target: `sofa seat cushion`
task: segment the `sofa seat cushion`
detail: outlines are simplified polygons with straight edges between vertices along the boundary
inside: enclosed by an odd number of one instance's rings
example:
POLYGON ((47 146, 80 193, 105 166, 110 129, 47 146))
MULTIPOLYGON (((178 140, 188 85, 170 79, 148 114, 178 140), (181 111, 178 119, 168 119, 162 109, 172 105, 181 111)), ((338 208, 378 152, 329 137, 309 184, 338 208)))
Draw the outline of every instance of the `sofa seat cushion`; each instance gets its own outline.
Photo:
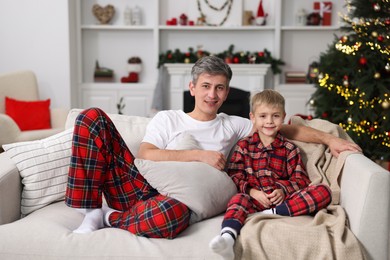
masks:
POLYGON ((195 224, 191 226, 173 240, 163 239, 150 239, 136 236, 126 231, 114 228, 106 228, 87 234, 80 234, 72 233, 81 223, 83 215, 75 210, 66 206, 63 202, 58 202, 36 211, 24 218, 15 222, 0 226, 0 259, 15 259, 16 255, 18 259, 118 259, 221 259, 208 248, 209 241, 219 232, 223 216, 221 215, 195 224))

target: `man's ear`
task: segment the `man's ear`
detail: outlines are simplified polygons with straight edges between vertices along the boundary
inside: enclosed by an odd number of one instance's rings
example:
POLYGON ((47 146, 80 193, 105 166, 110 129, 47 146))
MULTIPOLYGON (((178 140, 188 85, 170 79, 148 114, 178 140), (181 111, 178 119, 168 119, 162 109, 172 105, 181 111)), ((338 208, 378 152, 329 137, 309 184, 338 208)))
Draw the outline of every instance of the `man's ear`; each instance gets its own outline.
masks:
POLYGON ((224 101, 226 101, 230 90, 230 85, 228 88, 227 86, 227 91, 226 95, 224 99, 224 101))
POLYGON ((194 86, 193 81, 190 81, 189 84, 189 89, 191 96, 195 96, 194 90, 195 88, 195 84, 194 86))

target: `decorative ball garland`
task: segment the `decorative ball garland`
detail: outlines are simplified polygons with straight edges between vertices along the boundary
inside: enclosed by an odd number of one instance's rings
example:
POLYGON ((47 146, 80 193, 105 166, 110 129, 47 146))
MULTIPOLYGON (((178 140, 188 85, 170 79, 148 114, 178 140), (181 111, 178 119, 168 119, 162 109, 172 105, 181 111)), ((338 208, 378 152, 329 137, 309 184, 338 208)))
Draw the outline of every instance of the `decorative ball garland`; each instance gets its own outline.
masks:
POLYGON ((205 20, 205 24, 209 26, 222 26, 226 21, 230 14, 232 5, 233 4, 233 0, 226 0, 226 2, 219 8, 216 7, 212 5, 207 1, 209 0, 204 0, 207 5, 207 6, 216 11, 222 11, 227 5, 228 7, 227 12, 225 16, 222 21, 218 24, 214 24, 208 23, 205 17, 206 17, 202 10, 200 0, 197 0, 197 4, 198 10, 200 13, 202 18, 203 16, 205 20))

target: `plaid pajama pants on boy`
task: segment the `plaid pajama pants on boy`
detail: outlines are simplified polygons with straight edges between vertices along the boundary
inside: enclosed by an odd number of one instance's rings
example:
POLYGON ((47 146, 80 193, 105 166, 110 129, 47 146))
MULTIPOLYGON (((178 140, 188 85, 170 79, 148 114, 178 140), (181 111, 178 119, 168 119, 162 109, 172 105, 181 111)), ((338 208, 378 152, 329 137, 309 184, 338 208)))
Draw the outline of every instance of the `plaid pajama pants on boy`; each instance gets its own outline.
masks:
POLYGON ((71 161, 65 200, 66 205, 75 208, 100 208, 102 204, 102 192, 109 207, 119 211, 111 214, 109 219, 111 226, 123 229, 140 236, 155 238, 173 238, 189 226, 190 211, 186 205, 172 198, 161 195, 145 180, 133 163, 134 158, 127 146, 112 122, 104 112, 97 108, 93 108, 84 111, 77 117, 74 130, 71 161))
MULTIPOLYGON (((329 205, 331 201, 331 192, 328 186, 321 184, 311 185, 293 193, 286 197, 285 200, 281 205, 287 208, 290 216, 307 215, 315 213, 329 205)), ((232 197, 228 204, 228 207, 222 224, 222 228, 227 227, 233 228, 239 232, 241 229, 248 215, 253 213, 260 212, 266 209, 265 207, 261 205, 258 201, 254 199, 247 194, 243 193, 238 193, 232 197)))

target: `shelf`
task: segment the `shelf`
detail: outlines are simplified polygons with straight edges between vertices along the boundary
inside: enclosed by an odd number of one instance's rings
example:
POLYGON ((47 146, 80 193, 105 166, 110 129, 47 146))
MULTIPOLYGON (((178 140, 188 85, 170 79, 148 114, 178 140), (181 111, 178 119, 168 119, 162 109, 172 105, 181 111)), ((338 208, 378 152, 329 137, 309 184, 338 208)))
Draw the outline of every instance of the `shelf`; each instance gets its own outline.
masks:
POLYGON ((287 31, 300 31, 298 30, 305 31, 331 31, 338 30, 341 28, 338 26, 282 26, 281 29, 287 31))
POLYGON ((158 29, 163 30, 170 31, 168 30, 175 31, 181 31, 188 30, 194 31, 192 30, 198 31, 196 30, 203 31, 243 31, 241 30, 250 31, 262 31, 273 30, 276 28, 273 26, 240 26, 230 27, 204 26, 170 26, 160 25, 158 29))
POLYGON ((89 83, 82 83, 81 86, 82 89, 97 90, 107 90, 108 88, 114 90, 137 90, 137 91, 141 90, 145 90, 149 91, 154 89, 155 85, 154 84, 140 83, 131 83, 111 82, 91 82, 89 83))
POLYGON ((145 26, 134 26, 116 25, 83 25, 82 24, 81 29, 86 30, 132 30, 143 31, 143 30, 150 31, 148 30, 152 31, 153 29, 153 27, 145 26))

